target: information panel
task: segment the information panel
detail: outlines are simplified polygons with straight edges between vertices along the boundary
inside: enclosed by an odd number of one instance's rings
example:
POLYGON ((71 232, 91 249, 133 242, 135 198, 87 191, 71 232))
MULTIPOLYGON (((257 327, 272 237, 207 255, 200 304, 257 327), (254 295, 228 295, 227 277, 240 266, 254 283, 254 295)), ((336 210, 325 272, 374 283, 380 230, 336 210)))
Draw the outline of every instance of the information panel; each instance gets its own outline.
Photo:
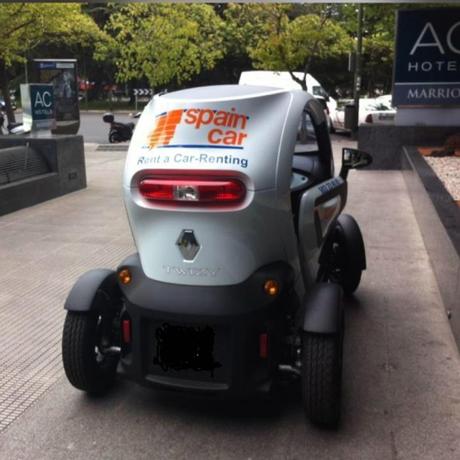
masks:
POLYGON ((21 84, 21 98, 23 113, 23 124, 25 132, 43 130, 49 130, 55 127, 54 104, 53 86, 49 84, 21 84))
POLYGON ((56 123, 56 127, 52 132, 58 134, 76 134, 79 128, 80 122, 77 77, 77 61, 74 59, 36 59, 33 61, 35 80, 38 83, 45 83, 52 84, 54 89, 54 100, 56 123))
POLYGON ((396 51, 394 73, 393 106, 460 106, 460 8, 451 8, 440 8, 404 10, 399 10, 397 20, 396 51))

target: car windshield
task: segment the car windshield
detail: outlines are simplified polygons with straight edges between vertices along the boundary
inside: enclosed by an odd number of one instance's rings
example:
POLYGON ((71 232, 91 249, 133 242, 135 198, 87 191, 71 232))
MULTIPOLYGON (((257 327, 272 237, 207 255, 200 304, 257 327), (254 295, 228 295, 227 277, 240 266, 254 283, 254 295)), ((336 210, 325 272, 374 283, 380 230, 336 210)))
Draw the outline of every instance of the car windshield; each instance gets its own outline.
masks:
POLYGON ((392 110, 391 106, 379 101, 373 101, 375 102, 370 102, 364 105, 364 108, 368 111, 387 111, 392 110))
POLYGON ((328 93, 327 92, 323 87, 316 85, 312 87, 312 92, 314 96, 320 96, 325 98, 328 97, 328 93))

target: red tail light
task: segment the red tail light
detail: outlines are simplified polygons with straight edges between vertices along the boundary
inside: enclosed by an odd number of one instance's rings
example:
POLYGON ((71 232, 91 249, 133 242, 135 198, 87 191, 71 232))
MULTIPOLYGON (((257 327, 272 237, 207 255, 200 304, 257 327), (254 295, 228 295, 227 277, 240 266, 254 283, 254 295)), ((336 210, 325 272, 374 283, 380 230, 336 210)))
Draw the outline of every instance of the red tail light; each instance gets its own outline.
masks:
POLYGON ((160 204, 192 205, 205 206, 233 205, 242 202, 246 194, 246 189, 244 184, 239 180, 234 178, 220 177, 192 176, 181 176, 149 176, 142 178, 139 182, 139 192, 147 200, 160 204))
POLYGON ((259 352, 260 358, 265 359, 268 357, 268 335, 267 333, 263 333, 259 335, 259 352))
POLYGON ((365 122, 368 123, 373 123, 373 118, 371 114, 368 114, 365 119, 365 122))
POLYGON ((128 319, 124 319, 122 322, 122 334, 123 342, 127 344, 131 343, 131 321, 128 319))

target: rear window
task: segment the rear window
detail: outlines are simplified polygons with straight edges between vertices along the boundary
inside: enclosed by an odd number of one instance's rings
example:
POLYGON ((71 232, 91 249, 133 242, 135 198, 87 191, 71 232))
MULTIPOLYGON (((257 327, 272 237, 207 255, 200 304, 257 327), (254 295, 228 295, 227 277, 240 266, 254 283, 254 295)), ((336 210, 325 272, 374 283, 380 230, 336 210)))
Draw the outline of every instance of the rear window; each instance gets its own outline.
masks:
POLYGON ((311 117, 310 113, 305 110, 302 113, 301 118, 299 123, 298 134, 297 139, 300 144, 308 144, 309 147, 308 150, 317 150, 318 148, 316 134, 314 127, 313 121, 311 117))
POLYGON ((328 94, 324 89, 323 87, 316 85, 317 86, 312 86, 312 94, 315 96, 320 96, 325 98, 329 95, 328 94))

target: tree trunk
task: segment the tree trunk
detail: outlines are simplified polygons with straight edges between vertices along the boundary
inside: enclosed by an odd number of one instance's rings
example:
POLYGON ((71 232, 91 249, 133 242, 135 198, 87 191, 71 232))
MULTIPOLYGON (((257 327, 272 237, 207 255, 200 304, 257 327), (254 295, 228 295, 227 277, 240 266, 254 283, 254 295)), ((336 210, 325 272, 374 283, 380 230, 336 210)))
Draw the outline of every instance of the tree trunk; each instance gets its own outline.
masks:
POLYGON ((0 60, 0 89, 3 95, 5 103, 6 114, 8 119, 8 123, 15 123, 16 121, 14 112, 12 108, 10 95, 9 88, 9 84, 6 67, 4 60, 0 60))
POLYGON ((303 91, 307 91, 307 85, 306 80, 307 74, 305 71, 302 79, 296 77, 294 73, 294 71, 289 70, 290 75, 292 79, 300 85, 303 91))

